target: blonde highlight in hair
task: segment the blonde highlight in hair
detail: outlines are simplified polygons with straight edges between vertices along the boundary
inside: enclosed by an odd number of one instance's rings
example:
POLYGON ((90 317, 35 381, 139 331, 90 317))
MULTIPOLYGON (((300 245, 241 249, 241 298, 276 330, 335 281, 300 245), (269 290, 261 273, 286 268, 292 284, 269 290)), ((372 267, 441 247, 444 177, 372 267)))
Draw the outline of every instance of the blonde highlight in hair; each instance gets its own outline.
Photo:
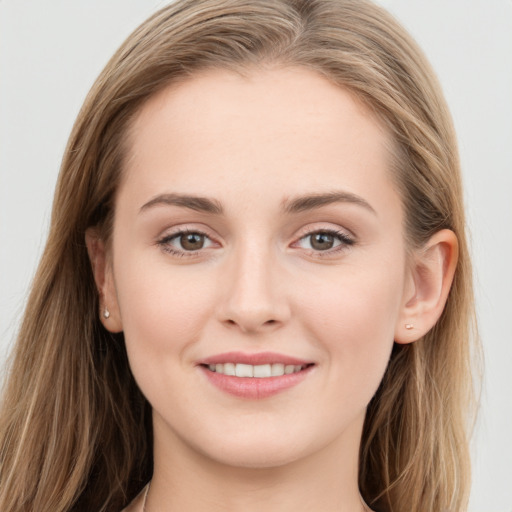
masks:
POLYGON ((130 373, 122 334, 112 335, 103 328, 99 319, 100 305, 84 241, 85 229, 96 226, 107 240, 112 229, 115 195, 121 177, 130 123, 146 100, 170 84, 188 79, 204 68, 228 68, 239 72, 268 65, 307 67, 348 90, 365 103, 387 127, 394 138, 393 176, 401 193, 406 219, 405 233, 411 247, 421 247, 438 229, 453 229, 459 241, 459 261, 447 305, 438 323, 425 337, 410 345, 395 345, 384 379, 368 407, 360 454, 359 484, 364 499, 378 512, 458 512, 466 508, 469 491, 469 466, 468 439, 473 409, 472 356, 478 348, 473 309, 472 274, 466 239, 462 189, 455 135, 445 102, 432 70, 413 40, 388 13, 365 0, 180 0, 158 11, 134 32, 112 58, 92 88, 77 119, 66 149, 56 190, 48 241, 34 281, 15 349, 0 413, 0 511, 120 511, 140 490, 152 473, 152 437, 151 410, 130 373))

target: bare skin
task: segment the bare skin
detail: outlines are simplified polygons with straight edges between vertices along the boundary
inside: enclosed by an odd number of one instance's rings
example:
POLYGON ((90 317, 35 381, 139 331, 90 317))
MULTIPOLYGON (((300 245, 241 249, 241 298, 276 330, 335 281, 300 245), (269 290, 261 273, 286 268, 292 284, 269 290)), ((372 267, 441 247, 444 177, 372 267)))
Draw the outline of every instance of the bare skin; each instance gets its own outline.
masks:
MULTIPOLYGON (((210 71, 152 97, 137 116, 130 134, 130 152, 117 200, 111 252, 93 230, 86 234, 99 292, 111 316, 102 320, 107 330, 124 332, 131 368, 140 387, 154 409, 154 472, 145 512, 181 511, 360 512, 364 509, 358 490, 358 454, 366 407, 381 381, 394 343, 412 343, 428 331, 440 316, 449 291, 457 256, 457 240, 451 231, 439 231, 422 250, 409 257, 404 239, 402 206, 389 171, 391 140, 385 129, 352 95, 306 69, 256 70, 243 77, 223 70, 210 71), (264 398, 232 395, 215 385, 204 359, 233 352, 251 355, 268 352, 307 361, 309 370, 298 384, 264 398)), ((144 492, 125 511, 142 511, 144 492)))

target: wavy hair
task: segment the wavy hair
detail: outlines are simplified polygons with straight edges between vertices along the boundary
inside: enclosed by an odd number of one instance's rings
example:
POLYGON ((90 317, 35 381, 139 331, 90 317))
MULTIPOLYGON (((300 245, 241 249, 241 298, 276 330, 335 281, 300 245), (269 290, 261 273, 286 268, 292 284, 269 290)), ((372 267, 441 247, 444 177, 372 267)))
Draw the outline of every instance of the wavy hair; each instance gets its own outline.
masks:
POLYGON ((122 171, 128 129, 143 104, 157 92, 206 68, 224 68, 239 71, 264 65, 299 66, 311 69, 358 97, 385 123, 394 139, 393 175, 400 192, 406 219, 405 232, 410 247, 421 247, 436 230, 453 229, 459 241, 459 261, 446 307, 437 325, 423 338, 409 345, 395 344, 384 379, 368 407, 360 451, 359 484, 364 499, 378 512, 432 512, 465 510, 469 491, 469 438, 474 400, 471 363, 478 347, 473 308, 472 275, 467 245, 459 161, 452 121, 433 71, 415 42, 387 12, 366 0, 178 0, 153 15, 124 42, 95 82, 76 120, 64 155, 55 194, 48 240, 32 288, 10 365, 0 412, 0 509, 7 512, 34 510, 40 512, 117 511, 124 507, 152 476, 152 435, 151 408, 139 390, 130 371, 122 334, 112 335, 103 328, 98 317, 99 301, 84 240, 85 229, 96 225, 107 240, 111 231, 115 195, 122 171))

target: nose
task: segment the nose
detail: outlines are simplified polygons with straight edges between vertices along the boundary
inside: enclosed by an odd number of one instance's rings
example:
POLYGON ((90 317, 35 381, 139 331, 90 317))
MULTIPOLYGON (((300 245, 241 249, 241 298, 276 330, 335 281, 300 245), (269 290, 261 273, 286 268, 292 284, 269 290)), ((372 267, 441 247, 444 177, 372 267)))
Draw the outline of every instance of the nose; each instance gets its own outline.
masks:
POLYGON ((278 263, 277 258, 269 248, 258 247, 253 243, 233 251, 226 263, 226 268, 221 278, 222 296, 218 309, 220 321, 229 327, 237 327, 241 332, 254 334, 272 331, 283 325, 290 318, 290 308, 285 296, 285 284, 283 272, 278 263))

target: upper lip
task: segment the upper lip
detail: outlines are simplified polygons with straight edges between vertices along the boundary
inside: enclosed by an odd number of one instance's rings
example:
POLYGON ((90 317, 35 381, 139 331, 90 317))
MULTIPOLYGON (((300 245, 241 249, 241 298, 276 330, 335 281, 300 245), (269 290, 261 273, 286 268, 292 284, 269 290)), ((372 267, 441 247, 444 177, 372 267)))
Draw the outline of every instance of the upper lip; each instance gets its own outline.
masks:
POLYGON ((202 359, 197 363, 199 364, 208 365, 229 363, 242 364, 257 365, 281 363, 287 365, 305 365, 312 364, 312 362, 287 355, 277 353, 269 352, 252 353, 252 354, 240 352, 226 352, 202 359))

